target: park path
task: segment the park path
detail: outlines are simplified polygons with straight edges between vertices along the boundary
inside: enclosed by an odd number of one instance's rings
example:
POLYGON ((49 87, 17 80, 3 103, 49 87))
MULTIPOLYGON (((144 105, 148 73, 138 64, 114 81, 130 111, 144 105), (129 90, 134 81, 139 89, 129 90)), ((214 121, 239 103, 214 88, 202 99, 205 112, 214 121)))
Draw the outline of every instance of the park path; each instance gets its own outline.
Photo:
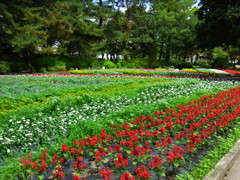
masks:
POLYGON ((224 178, 224 180, 240 180, 240 155, 235 161, 233 165, 228 172, 224 178))

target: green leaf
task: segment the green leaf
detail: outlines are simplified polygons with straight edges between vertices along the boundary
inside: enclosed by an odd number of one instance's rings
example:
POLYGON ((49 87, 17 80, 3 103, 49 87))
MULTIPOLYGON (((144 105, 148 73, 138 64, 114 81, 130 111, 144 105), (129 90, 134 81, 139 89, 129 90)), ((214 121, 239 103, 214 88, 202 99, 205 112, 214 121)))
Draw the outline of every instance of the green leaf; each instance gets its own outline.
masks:
POLYGON ((44 178, 44 175, 40 175, 37 177, 41 180, 44 178))

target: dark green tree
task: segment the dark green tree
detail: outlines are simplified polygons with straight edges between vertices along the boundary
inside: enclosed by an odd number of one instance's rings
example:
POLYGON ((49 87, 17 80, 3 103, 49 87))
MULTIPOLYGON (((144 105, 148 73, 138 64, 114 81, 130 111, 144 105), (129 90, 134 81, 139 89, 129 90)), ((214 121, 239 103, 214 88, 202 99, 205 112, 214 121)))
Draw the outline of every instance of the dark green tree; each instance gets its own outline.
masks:
POLYGON ((171 58, 172 57, 177 60, 184 59, 195 49, 195 26, 197 23, 197 19, 195 14, 196 8, 193 7, 195 1, 191 0, 184 1, 182 0, 175 0, 167 1, 154 1, 150 12, 151 14, 151 20, 153 24, 152 28, 155 32, 155 38, 158 48, 155 50, 159 52, 158 59, 160 62, 165 61, 168 65, 171 58))
POLYGON ((208 48, 212 49, 218 46, 226 45, 240 46, 240 4, 239 0, 201 0, 200 4, 201 6, 198 12, 198 16, 201 22, 198 26, 197 31, 198 29, 197 35, 198 39, 199 47, 203 48, 208 48))

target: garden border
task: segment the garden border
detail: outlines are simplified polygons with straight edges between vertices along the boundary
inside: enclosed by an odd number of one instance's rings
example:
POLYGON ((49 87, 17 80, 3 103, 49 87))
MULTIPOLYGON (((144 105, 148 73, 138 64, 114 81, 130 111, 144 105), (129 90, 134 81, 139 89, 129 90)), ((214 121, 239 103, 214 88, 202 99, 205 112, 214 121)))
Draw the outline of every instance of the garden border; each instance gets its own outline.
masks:
POLYGON ((239 157, 240 153, 240 138, 235 144, 233 148, 230 149, 228 153, 224 155, 224 156, 203 179, 204 180, 223 180, 224 178, 224 177, 233 165, 236 159, 239 157))

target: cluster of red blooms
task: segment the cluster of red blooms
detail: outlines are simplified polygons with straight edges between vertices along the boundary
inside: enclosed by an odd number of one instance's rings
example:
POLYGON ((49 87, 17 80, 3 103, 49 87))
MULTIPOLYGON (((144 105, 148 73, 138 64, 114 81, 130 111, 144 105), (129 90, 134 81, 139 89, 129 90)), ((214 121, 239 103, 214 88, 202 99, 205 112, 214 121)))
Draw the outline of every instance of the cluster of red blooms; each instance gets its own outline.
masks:
POLYGON ((222 69, 221 71, 227 72, 233 74, 240 74, 240 72, 239 71, 231 70, 222 69))
MULTIPOLYGON (((240 87, 236 87, 223 92, 220 92, 215 95, 202 96, 200 100, 191 101, 186 105, 180 105, 175 109, 167 109, 164 111, 156 111, 153 116, 141 116, 132 121, 123 123, 122 126, 112 125, 114 131, 114 135, 110 135, 103 129, 99 135, 91 136, 74 141, 74 147, 69 147, 64 143, 62 143, 61 150, 61 155, 54 154, 49 161, 46 149, 38 161, 31 161, 31 155, 20 159, 21 165, 25 168, 40 171, 46 171, 48 166, 47 162, 51 163, 60 164, 65 161, 63 154, 67 155, 75 159, 73 169, 78 172, 91 166, 91 161, 83 162, 84 155, 89 156, 88 152, 92 152, 92 161, 98 162, 101 168, 98 168, 99 176, 105 180, 109 180, 113 174, 122 180, 149 179, 156 175, 154 171, 158 172, 160 167, 166 167, 170 164, 174 164, 177 161, 181 161, 186 153, 193 153, 202 143, 207 144, 208 140, 224 128, 230 126, 240 115, 240 87), (109 163, 116 167, 107 168, 106 163, 104 159, 109 163), (132 167, 131 171, 129 170, 130 164, 132 167), (123 169, 125 172, 121 173, 123 169)), ((63 175, 62 169, 57 169, 54 176, 59 177, 63 175)), ((81 177, 73 175, 76 180, 81 177)))
POLYGON ((119 168, 123 166, 128 166, 128 159, 127 158, 123 158, 122 154, 120 152, 117 156, 116 161, 115 159, 114 163, 117 168, 119 168))
POLYGON ((59 179, 66 177, 65 176, 62 170, 62 167, 60 166, 58 166, 54 172, 53 170, 53 177, 59 179))

